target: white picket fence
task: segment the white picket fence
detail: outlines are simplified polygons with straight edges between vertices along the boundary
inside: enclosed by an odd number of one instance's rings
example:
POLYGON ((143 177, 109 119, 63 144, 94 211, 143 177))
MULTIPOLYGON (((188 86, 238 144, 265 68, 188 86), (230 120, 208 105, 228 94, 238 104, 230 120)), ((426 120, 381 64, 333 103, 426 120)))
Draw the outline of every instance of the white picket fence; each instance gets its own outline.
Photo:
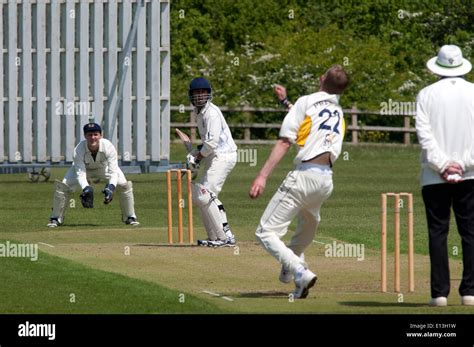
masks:
POLYGON ((154 164, 167 164, 169 159, 170 83, 170 73, 169 2, 162 0, 143 0, 137 30, 130 56, 124 57, 124 48, 138 7, 142 4, 142 0, 0 0, 0 47, 4 47, 0 59, 0 97, 0 165, 25 164, 64 164, 72 161, 74 147, 83 138, 82 127, 91 119, 103 126, 105 135, 117 146, 122 165, 144 162, 154 164), (125 68, 124 64, 128 64, 124 82, 120 108, 116 123, 112 118, 113 103, 117 103, 117 93, 111 94, 115 79, 125 68))

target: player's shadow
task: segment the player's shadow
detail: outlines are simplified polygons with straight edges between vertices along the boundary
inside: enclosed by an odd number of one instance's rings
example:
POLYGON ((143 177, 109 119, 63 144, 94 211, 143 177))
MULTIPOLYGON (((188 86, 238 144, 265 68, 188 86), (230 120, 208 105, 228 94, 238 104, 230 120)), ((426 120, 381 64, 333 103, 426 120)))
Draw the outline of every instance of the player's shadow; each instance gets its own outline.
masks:
POLYGON ((339 302, 339 304, 344 306, 365 307, 422 307, 427 306, 426 304, 418 303, 407 303, 405 302, 401 303, 393 302, 389 303, 387 302, 365 301, 346 301, 342 302, 339 302))
POLYGON ((281 298, 283 297, 288 298, 288 292, 272 291, 267 291, 263 292, 244 292, 233 295, 231 296, 238 298, 238 297, 243 298, 281 298))

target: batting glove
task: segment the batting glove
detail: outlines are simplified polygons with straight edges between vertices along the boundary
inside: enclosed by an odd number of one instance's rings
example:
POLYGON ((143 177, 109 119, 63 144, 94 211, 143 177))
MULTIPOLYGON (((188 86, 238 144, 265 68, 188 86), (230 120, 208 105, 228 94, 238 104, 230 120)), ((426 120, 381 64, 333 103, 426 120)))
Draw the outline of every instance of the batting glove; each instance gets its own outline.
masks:
POLYGON ((188 169, 193 171, 199 169, 199 161, 195 159, 197 158, 190 153, 189 153, 186 158, 186 166, 188 169))

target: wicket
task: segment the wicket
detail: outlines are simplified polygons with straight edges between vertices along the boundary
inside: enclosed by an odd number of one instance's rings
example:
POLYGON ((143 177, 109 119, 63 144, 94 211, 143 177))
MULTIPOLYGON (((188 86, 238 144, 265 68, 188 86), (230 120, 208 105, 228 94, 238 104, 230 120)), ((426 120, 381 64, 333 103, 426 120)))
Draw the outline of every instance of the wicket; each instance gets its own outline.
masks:
POLYGON ((167 187, 168 209, 168 243, 173 244, 173 224, 172 217, 173 213, 172 202, 172 173, 176 171, 177 193, 178 221, 178 241, 180 244, 184 244, 183 229, 183 214, 184 202, 182 198, 182 178, 186 173, 187 183, 187 188, 188 196, 187 194, 188 216, 188 235, 189 243, 193 245, 193 221, 192 198, 192 186, 191 184, 192 174, 190 170, 182 169, 173 169, 167 171, 167 187))
POLYGON ((394 196, 394 239, 395 267, 394 288, 395 292, 400 293, 400 197, 407 197, 408 205, 407 213, 408 219, 407 229, 408 237, 408 286, 410 292, 414 292, 414 255, 413 232, 413 195, 410 193, 382 193, 381 196, 381 292, 387 292, 387 253, 387 197, 394 196))

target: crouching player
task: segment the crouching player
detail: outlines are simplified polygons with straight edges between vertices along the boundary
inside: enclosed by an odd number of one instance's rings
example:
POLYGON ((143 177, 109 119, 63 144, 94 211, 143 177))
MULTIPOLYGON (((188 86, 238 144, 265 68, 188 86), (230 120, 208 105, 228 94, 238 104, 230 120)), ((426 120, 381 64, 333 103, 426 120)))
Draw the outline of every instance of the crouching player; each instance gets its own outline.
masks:
POLYGON ((75 147, 72 167, 68 171, 62 182, 56 180, 53 202, 53 211, 47 226, 53 228, 62 225, 64 221, 64 216, 69 200, 71 194, 79 187, 82 189, 81 202, 84 208, 93 208, 94 198, 94 189, 89 185, 88 180, 93 179, 103 179, 108 181, 102 192, 104 195, 104 203, 109 204, 112 200, 116 189, 119 196, 119 201, 122 214, 122 219, 125 224, 135 226, 139 224, 136 217, 134 209, 133 183, 127 180, 118 165, 116 149, 109 140, 102 138, 102 130, 99 124, 93 123, 87 123, 83 129, 85 140, 82 141, 75 147))

